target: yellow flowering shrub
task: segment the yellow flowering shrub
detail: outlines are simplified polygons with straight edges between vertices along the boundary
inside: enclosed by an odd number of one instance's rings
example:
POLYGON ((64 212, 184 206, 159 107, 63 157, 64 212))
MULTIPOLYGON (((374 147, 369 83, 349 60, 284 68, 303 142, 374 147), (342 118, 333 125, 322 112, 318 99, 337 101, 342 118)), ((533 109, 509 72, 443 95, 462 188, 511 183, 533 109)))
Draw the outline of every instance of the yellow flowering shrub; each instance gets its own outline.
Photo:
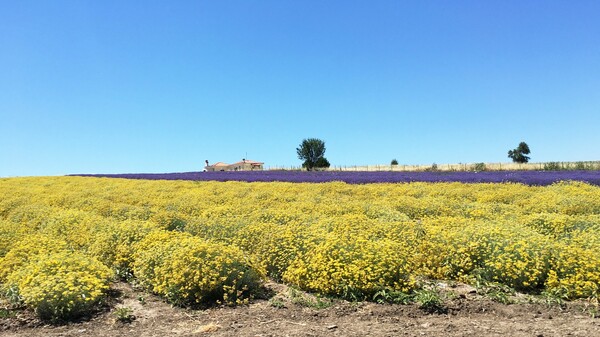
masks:
POLYGON ((17 223, 26 228, 34 230, 38 229, 46 222, 48 218, 55 210, 53 207, 46 205, 29 203, 28 200, 18 200, 12 206, 14 207, 5 210, 7 220, 13 223, 17 223))
POLYGON ((150 221, 156 224, 159 228, 167 230, 182 230, 186 227, 188 220, 181 217, 181 214, 175 211, 171 210, 165 210, 161 209, 153 213, 150 217, 150 221))
POLYGON ((324 241, 295 260, 283 275, 283 279, 304 289, 323 294, 338 296, 349 299, 359 300, 370 299, 377 292, 381 290, 390 290, 406 292, 412 290, 415 284, 410 268, 407 262, 409 253, 407 247, 388 239, 372 240, 366 237, 347 235, 337 232, 332 232, 324 241))
POLYGON ((583 298, 600 298, 600 258, 598 249, 591 250, 575 246, 564 246, 559 248, 556 258, 555 264, 549 272, 549 276, 546 282, 546 288, 551 292, 562 296, 568 299, 583 298))
POLYGON ((521 290, 537 289, 543 286, 548 274, 551 263, 552 246, 543 238, 535 237, 521 237, 516 235, 513 237, 505 238, 503 242, 499 240, 493 247, 489 258, 484 261, 484 274, 486 278, 492 281, 507 285, 513 288, 521 290))
POLYGON ((291 263, 303 252, 307 249, 306 246, 310 244, 310 236, 315 234, 310 229, 310 225, 300 223, 284 225, 269 223, 253 223, 242 228, 232 242, 237 246, 246 251, 252 252, 267 272, 269 276, 277 280, 281 280, 283 274, 288 268, 291 263))
POLYGON ((111 273, 108 268, 93 258, 79 253, 63 251, 58 253, 38 255, 36 260, 31 261, 22 268, 12 273, 8 278, 6 284, 11 287, 16 289, 22 301, 36 312, 41 318, 54 320, 61 319, 67 319, 87 314, 95 307, 102 298, 109 287, 108 283, 111 273))
POLYGON ((514 183, 498 184, 427 183, 351 185, 339 182, 321 184, 163 181, 73 177, 0 178, 0 282, 41 255, 66 249, 97 258, 122 276, 131 277, 174 302, 191 303, 219 300, 233 303, 253 292, 233 283, 249 283, 265 274, 308 290, 339 296, 367 298, 379 290, 413 290, 415 279, 446 279, 473 282, 480 280, 498 282, 528 292, 550 291, 569 298, 589 297, 598 298, 598 253, 600 249, 600 187, 578 182, 563 182, 548 186, 528 186, 514 183))
POLYGON ((202 239, 183 233, 160 231, 155 231, 146 236, 136 247, 134 266, 134 273, 142 285, 146 286, 149 290, 163 296, 172 303, 178 305, 212 303, 216 301, 231 304, 242 303, 253 296, 259 290, 264 274, 247 255, 237 248, 208 242, 202 239))
POLYGON ((26 265, 31 261, 34 261, 45 255, 67 250, 67 244, 63 241, 50 236, 39 234, 35 234, 26 237, 16 243, 8 253, 2 258, 0 258, 0 283, 4 282, 10 274, 26 265))
POLYGON ((150 290, 158 293, 159 291, 154 289, 155 284, 158 277, 156 271, 163 263, 163 261, 169 259, 172 255, 173 251, 177 248, 176 242, 188 238, 189 234, 178 232, 173 232, 162 230, 158 230, 149 233, 146 237, 135 245, 133 259, 133 272, 137 279, 142 285, 150 290))
POLYGON ((94 240, 90 245, 88 249, 89 253, 107 266, 114 270, 115 274, 122 278, 128 278, 132 276, 133 261, 133 257, 135 245, 145 237, 150 231, 155 230, 157 226, 150 223, 131 220, 126 220, 119 222, 109 222, 95 228, 93 235, 94 240))
POLYGON ((15 243, 19 241, 26 235, 33 232, 19 224, 11 222, 6 220, 0 219, 0 259, 8 253, 15 243))
POLYGON ((98 224, 104 221, 104 218, 80 210, 68 209, 57 209, 49 215, 39 227, 38 232, 62 239, 66 242, 71 249, 76 250, 81 250, 88 246, 93 241, 92 232, 98 224))
POLYGON ((445 268, 446 277, 467 280, 471 277, 479 277, 485 280, 501 283, 517 289, 536 289, 543 285, 550 266, 552 253, 551 242, 545 237, 525 227, 491 222, 480 223, 476 222, 461 228, 447 229, 436 238, 432 238, 433 242, 440 241, 436 248, 444 257, 441 263, 445 268))

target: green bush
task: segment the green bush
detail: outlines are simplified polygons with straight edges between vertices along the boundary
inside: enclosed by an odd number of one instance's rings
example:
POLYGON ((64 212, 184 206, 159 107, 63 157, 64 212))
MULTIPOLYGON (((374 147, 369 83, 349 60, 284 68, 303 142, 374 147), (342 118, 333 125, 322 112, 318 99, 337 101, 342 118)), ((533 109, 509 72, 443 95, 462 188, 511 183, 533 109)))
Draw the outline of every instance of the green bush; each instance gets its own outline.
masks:
POLYGON ((415 302, 418 303, 420 308, 425 311, 429 313, 436 313, 443 314, 447 313, 447 309, 442 298, 437 290, 426 289, 416 290, 414 297, 415 302))
POLYGON ((482 163, 476 163, 473 167, 473 171, 479 172, 484 171, 487 169, 485 163, 481 162, 482 163))
POLYGON ((435 172, 439 171, 438 165, 435 163, 434 163, 430 166, 432 167, 425 168, 425 171, 428 172, 435 172))
POLYGON ((574 168, 576 170, 596 170, 600 169, 600 164, 597 163, 599 162, 586 162, 578 161, 580 162, 576 162, 574 168))
POLYGON ((546 162, 548 163, 544 163, 544 170, 547 171, 555 171, 562 170, 563 168, 561 164, 562 163, 556 162, 546 162))

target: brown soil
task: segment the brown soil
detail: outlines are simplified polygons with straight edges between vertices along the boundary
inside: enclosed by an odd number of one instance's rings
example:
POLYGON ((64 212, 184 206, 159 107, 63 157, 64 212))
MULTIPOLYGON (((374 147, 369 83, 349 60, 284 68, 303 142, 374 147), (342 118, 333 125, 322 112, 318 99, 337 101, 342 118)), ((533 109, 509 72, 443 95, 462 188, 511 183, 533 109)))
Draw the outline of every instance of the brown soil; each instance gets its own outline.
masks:
POLYGON ((565 307, 536 304, 501 304, 486 299, 467 286, 460 286, 452 289, 454 295, 446 300, 447 314, 429 314, 420 309, 417 304, 405 305, 378 304, 365 302, 355 303, 338 300, 319 300, 307 294, 291 290, 282 284, 270 283, 266 286, 274 292, 271 300, 256 300, 247 306, 210 308, 203 310, 195 310, 171 307, 159 298, 137 290, 124 283, 119 283, 114 285, 119 294, 109 309, 81 322, 57 325, 41 322, 26 312, 19 312, 13 318, 0 318, 0 337, 44 336, 66 337, 83 336, 253 336, 525 336, 532 337, 545 336, 600 336, 600 318, 593 318, 590 308, 586 310, 585 303, 571 304, 565 307), (115 311, 119 307, 131 308, 135 318, 129 324, 117 321, 115 311))

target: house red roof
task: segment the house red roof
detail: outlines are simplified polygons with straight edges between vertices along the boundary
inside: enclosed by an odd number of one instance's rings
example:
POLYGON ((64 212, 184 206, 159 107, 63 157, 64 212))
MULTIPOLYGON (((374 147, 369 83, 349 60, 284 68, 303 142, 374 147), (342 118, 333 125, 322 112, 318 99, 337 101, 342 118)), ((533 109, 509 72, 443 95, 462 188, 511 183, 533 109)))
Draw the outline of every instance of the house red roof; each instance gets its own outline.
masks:
POLYGON ((244 160, 233 164, 229 164, 222 162, 218 162, 212 165, 209 165, 205 167, 208 168, 226 168, 226 167, 242 165, 248 164, 251 166, 260 166, 264 164, 265 163, 261 162, 250 160, 244 160))
POLYGON ((225 167, 230 165, 223 162, 218 162, 212 165, 206 166, 209 167, 225 167))
POLYGON ((246 161, 242 161, 232 164, 233 165, 240 165, 246 163, 244 164, 256 165, 260 165, 264 164, 263 162, 259 162, 251 160, 244 160, 246 161))

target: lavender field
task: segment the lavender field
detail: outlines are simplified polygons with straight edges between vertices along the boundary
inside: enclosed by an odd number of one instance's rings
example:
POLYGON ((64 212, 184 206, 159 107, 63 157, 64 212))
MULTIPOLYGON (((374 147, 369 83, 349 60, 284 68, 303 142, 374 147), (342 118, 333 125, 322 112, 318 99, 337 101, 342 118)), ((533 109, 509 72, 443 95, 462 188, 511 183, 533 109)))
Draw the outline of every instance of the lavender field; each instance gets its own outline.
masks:
POLYGON ((508 182, 542 186, 552 184, 559 181, 580 181, 600 186, 600 171, 576 171, 497 171, 475 172, 362 172, 337 171, 313 172, 299 171, 249 171, 227 172, 194 172, 172 173, 114 174, 79 174, 74 176, 108 177, 115 178, 161 180, 221 181, 270 182, 276 181, 283 182, 301 182, 316 183, 338 181, 354 184, 383 183, 432 182, 494 183, 504 183, 508 182))

